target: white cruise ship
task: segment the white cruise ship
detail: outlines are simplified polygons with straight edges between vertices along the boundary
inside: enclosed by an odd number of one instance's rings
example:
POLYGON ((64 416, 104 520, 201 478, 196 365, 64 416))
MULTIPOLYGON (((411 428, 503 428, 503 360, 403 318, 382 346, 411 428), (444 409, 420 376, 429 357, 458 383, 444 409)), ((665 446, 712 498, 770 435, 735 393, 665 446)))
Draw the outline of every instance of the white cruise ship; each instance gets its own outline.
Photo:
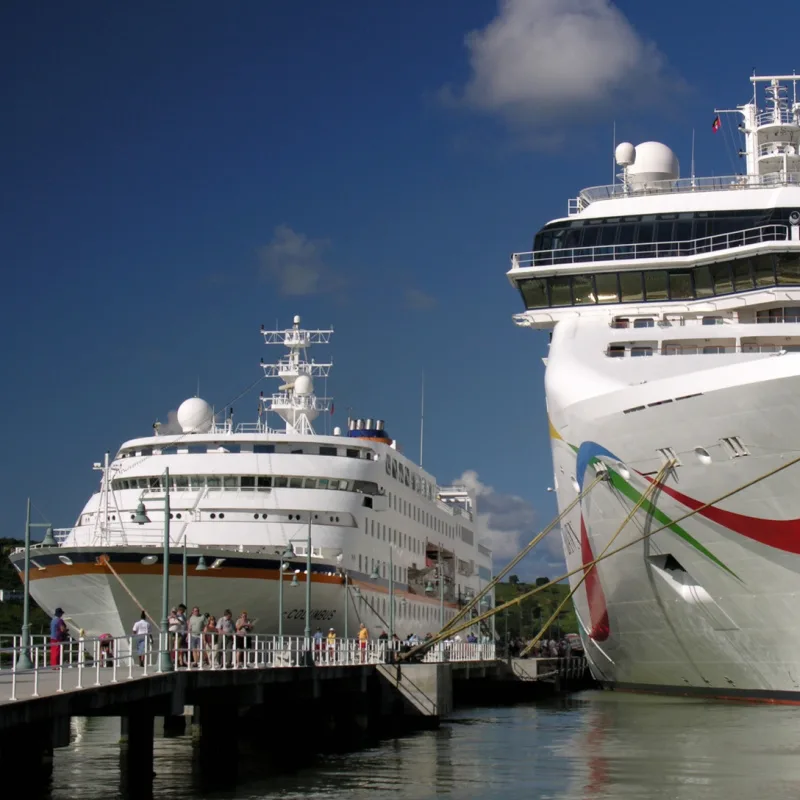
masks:
POLYGON ((800 639, 795 638, 800 561, 800 463, 800 376, 800 109, 795 76, 752 77, 752 101, 729 112, 718 110, 713 131, 725 125, 744 134, 743 175, 680 178, 678 160, 668 146, 655 142, 618 146, 619 183, 583 190, 568 206, 568 216, 550 222, 536 234, 533 252, 514 254, 508 277, 519 290, 527 310, 514 318, 518 326, 551 331, 545 382, 557 498, 562 513, 583 491, 592 487, 561 520, 563 547, 574 587, 585 576, 574 598, 593 675, 609 687, 785 702, 800 701, 800 639), (627 547, 588 570, 580 568, 603 553, 631 511, 634 517, 618 534, 611 548, 627 547))
MULTIPOLYGON (((463 486, 440 487, 433 476, 402 454, 380 420, 350 420, 347 432, 335 427, 331 436, 314 433, 314 419, 332 410, 331 400, 314 395, 314 378, 327 377, 332 364, 307 359, 310 346, 328 343, 333 330, 304 330, 297 316, 291 329, 261 332, 266 343, 285 346, 289 352, 275 363, 261 363, 266 377, 282 381, 277 394, 260 398, 257 422, 234 424, 232 410, 225 411, 221 422, 207 403, 198 397, 187 399, 176 412, 182 433, 163 435, 157 422, 152 435, 124 442, 115 457, 94 465, 102 474, 99 489, 87 502, 73 528, 56 531, 57 547, 37 546, 32 550, 31 595, 49 613, 61 606, 71 627, 92 634, 126 635, 143 608, 158 625, 161 620, 164 526, 168 498, 170 526, 170 604, 196 605, 218 617, 229 607, 235 615, 247 609, 257 632, 302 635, 305 629, 308 540, 311 544, 310 627, 353 637, 363 621, 373 637, 392 628, 399 637, 436 631, 491 578, 491 552, 475 538, 475 495, 463 486), (271 414, 283 419, 281 431, 268 427, 271 414)), ((11 558, 21 573, 23 554, 11 558)))

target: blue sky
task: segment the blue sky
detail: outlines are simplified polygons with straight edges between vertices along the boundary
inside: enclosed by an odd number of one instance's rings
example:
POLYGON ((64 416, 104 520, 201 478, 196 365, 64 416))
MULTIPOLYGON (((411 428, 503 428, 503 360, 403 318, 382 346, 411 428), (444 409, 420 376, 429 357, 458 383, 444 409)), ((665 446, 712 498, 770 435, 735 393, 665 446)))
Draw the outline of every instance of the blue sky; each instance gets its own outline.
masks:
MULTIPOLYGON (((747 101, 750 70, 792 72, 793 33, 787 24, 755 37, 745 3, 706 4, 677 0, 667 6, 623 0, 459 0, 256 2, 70 3, 9 0, 0 8, 0 89, 5 122, 0 129, 0 261, 4 278, 0 304, 6 335, 0 374, 5 410, 4 456, 0 462, 2 535, 22 535, 26 495, 58 526, 70 525, 98 481, 90 465, 126 439, 146 434, 200 384, 202 396, 220 408, 256 380, 265 348, 257 332, 261 323, 288 325, 296 312, 309 324, 335 327, 329 393, 336 396, 335 423, 344 424, 349 406, 359 415, 383 417, 408 454, 417 457, 420 374, 426 375, 426 465, 444 484, 466 472, 482 489, 484 531, 506 555, 555 514, 542 384, 547 335, 514 328, 510 317, 523 306, 504 276, 510 251, 530 249, 533 234, 547 220, 561 215, 581 187, 611 182, 612 122, 621 141, 662 140, 674 148, 688 173, 692 128, 697 129, 697 174, 727 174, 742 168, 726 135, 712 135, 713 108, 747 101)), ((519 573, 557 572, 559 540, 519 573)), ((258 389, 235 405, 238 421, 254 418, 258 389)))

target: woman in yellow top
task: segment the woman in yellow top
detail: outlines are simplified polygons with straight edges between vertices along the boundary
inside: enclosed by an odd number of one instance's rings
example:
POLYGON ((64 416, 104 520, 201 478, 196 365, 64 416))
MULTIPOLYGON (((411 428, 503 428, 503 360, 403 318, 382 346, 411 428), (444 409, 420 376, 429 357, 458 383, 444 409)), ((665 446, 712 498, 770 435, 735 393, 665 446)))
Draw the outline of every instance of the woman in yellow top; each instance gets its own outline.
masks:
POLYGON ((367 644, 369 637, 368 631, 365 624, 361 622, 360 628, 358 633, 359 645, 362 652, 362 656, 361 660, 364 661, 365 652, 367 647, 367 644))

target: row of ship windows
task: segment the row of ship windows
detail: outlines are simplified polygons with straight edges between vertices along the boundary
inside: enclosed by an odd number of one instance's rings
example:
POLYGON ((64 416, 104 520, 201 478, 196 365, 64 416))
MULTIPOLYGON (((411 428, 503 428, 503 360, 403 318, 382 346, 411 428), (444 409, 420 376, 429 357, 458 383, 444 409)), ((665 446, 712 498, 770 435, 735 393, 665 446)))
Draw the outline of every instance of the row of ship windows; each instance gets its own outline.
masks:
POLYGON ((800 352, 800 340, 795 339, 793 343, 767 343, 751 342, 738 345, 734 343, 724 344, 703 345, 683 342, 663 342, 660 348, 657 344, 631 343, 617 343, 609 346, 606 352, 608 357, 619 358, 629 355, 633 357, 647 357, 655 354, 672 355, 684 355, 740 353, 759 353, 800 352))
POLYGON ((411 471, 408 466, 403 464, 391 456, 387 456, 386 461, 386 474, 389 475, 403 483, 408 487, 431 500, 433 500, 435 488, 431 482, 411 471))
POLYGON ((768 224, 786 224, 789 220, 789 214, 795 209, 783 208, 765 212, 761 210, 702 212, 690 212, 597 219, 562 221, 548 225, 534 237, 533 251, 556 250, 583 247, 610 246, 643 243, 689 241, 722 234, 728 234, 768 224))
MULTIPOLYGON (((388 491, 388 504, 390 508, 422 525, 451 538, 455 538, 459 530, 462 539, 470 545, 474 544, 474 535, 472 531, 461 524, 457 525, 452 524, 426 510, 415 505, 388 491)), ((457 506, 450 506, 455 510, 457 506)))
MULTIPOLYGON (((275 521, 279 521, 284 518, 290 521, 308 521, 308 517, 303 518, 301 514, 293 513, 288 514, 269 512, 256 512, 251 514, 254 520, 266 520, 271 518, 275 521)), ((214 520, 226 520, 226 512, 222 511, 196 512, 195 521, 214 520)), ((251 513, 227 512, 227 518, 241 521, 250 519, 251 513)), ((82 514, 78 522, 79 525, 88 525, 95 519, 96 513, 82 514)), ((326 522, 337 523, 341 521, 339 516, 329 515, 327 519, 319 520, 319 515, 315 513, 314 518, 322 524, 326 522)), ((180 512, 170 512, 169 519, 183 520, 184 513, 180 512)), ((108 514, 107 521, 117 521, 117 514, 108 514)), ((135 514, 130 513, 130 519, 135 520, 135 514)), ((121 512, 119 516, 120 521, 124 518, 121 512)))
POLYGON ((579 275, 558 275, 545 278, 527 278, 516 281, 527 309, 580 305, 700 299, 778 285, 793 287, 800 286, 800 254, 762 254, 761 255, 700 266, 690 269, 655 270, 614 272, 579 275))
POLYGON ((225 442, 214 442, 199 444, 188 444, 182 441, 180 444, 166 445, 160 448, 149 446, 120 451, 115 458, 127 458, 157 455, 215 453, 245 453, 266 454, 293 454, 341 456, 350 458, 374 460, 378 457, 373 451, 362 448, 339 448, 332 446, 321 446, 304 448, 283 445, 225 442))
MULTIPOLYGON (((200 475, 178 476, 170 475, 170 491, 199 491, 205 489, 220 490, 266 491, 276 488, 328 489, 358 492, 369 494, 378 494, 378 485, 371 481, 335 479, 316 477, 270 476, 204 476, 200 475)), ((111 485, 113 490, 140 489, 163 490, 166 486, 163 476, 112 480, 111 485)))
MULTIPOLYGON (((433 628, 438 628, 438 622, 440 618, 440 609, 438 604, 407 603, 402 599, 394 599, 394 615, 396 619, 406 618, 422 622, 429 622, 433 628)), ((371 602, 376 613, 380 615, 385 621, 389 615, 389 605, 387 597, 379 597, 371 602)), ((445 610, 445 621, 449 621, 454 616, 455 612, 450 610, 445 610)))

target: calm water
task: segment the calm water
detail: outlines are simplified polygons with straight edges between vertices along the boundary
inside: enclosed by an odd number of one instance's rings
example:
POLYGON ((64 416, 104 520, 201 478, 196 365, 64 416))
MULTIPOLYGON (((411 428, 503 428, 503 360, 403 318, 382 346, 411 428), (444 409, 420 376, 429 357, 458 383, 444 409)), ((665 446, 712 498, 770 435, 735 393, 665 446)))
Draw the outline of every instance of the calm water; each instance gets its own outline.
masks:
MULTIPOLYGON (((572 798, 665 798, 748 800, 755 798, 800 797, 800 708, 751 706, 590 692, 564 704, 475 710, 455 716, 438 730, 390 741, 367 751, 322 759, 313 766, 289 776, 243 775, 237 791, 199 794, 188 776, 192 751, 190 737, 156 740, 156 795, 161 798, 283 798, 423 800, 449 794, 460 799, 572 798)), ((76 741, 68 748, 55 752, 53 799, 110 800, 118 793, 118 721, 106 719, 81 720, 75 725, 76 741)))

